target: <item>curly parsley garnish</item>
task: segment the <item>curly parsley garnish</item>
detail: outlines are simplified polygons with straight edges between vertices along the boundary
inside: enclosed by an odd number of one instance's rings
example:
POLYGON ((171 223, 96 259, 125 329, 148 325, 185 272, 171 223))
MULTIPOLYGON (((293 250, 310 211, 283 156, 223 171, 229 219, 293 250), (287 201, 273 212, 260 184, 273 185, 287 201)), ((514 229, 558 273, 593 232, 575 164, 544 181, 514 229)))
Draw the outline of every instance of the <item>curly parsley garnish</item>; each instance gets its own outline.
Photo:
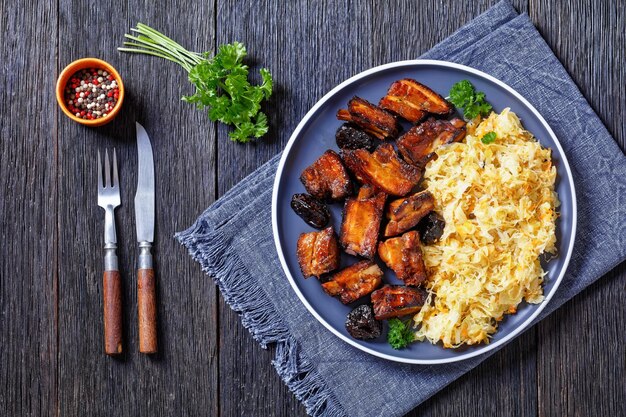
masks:
POLYGON ((496 138, 496 133, 492 131, 491 131, 487 133, 481 138, 481 142, 484 144, 489 144, 495 142, 496 138))
POLYGON ((401 349, 405 347, 410 343, 414 341, 415 337, 414 334, 409 325, 396 318, 393 318, 388 321, 389 326, 389 330, 387 336, 387 340, 390 345, 395 349, 401 349))
POLYGON ((248 80, 248 66, 242 63, 247 53, 245 46, 238 42, 220 46, 215 56, 211 57, 209 52, 199 53, 189 51, 171 39, 146 25, 138 23, 136 28, 130 29, 139 36, 125 34, 128 41, 123 44, 133 48, 117 48, 121 51, 147 54, 164 58, 179 64, 189 73, 189 81, 197 87, 194 95, 182 97, 184 101, 195 104, 200 109, 207 109, 210 120, 234 126, 235 130, 229 133, 231 140, 239 142, 249 142, 252 137, 259 138, 268 132, 267 116, 260 110, 261 102, 271 96, 273 84, 272 76, 266 68, 260 70, 262 84, 253 86, 248 80))
POLYGON ((489 103, 485 101, 485 94, 482 92, 477 92, 472 84, 467 80, 463 80, 454 84, 450 90, 449 99, 457 108, 463 108, 463 112, 465 120, 471 120, 479 115, 486 116, 491 112, 492 107, 489 103))

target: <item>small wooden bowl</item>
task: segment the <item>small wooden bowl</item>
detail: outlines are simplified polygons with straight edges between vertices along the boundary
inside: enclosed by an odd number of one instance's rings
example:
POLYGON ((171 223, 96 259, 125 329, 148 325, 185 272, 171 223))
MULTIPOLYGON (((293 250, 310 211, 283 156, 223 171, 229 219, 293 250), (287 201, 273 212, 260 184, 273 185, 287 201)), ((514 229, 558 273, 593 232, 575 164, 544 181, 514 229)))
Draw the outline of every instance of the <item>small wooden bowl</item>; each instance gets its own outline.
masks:
POLYGON ((56 98, 59 105, 65 114, 71 119, 78 123, 88 126, 96 127, 108 123, 115 118, 123 104, 124 94, 124 86, 121 77, 114 67, 102 60, 95 58, 84 58, 74 61, 66 66, 59 76, 57 81, 56 90, 56 98), (86 68, 95 68, 105 70, 114 77, 118 85, 119 93, 118 101, 112 111, 105 117, 90 120, 77 117, 67 108, 64 97, 65 88, 69 79, 77 72, 86 68))

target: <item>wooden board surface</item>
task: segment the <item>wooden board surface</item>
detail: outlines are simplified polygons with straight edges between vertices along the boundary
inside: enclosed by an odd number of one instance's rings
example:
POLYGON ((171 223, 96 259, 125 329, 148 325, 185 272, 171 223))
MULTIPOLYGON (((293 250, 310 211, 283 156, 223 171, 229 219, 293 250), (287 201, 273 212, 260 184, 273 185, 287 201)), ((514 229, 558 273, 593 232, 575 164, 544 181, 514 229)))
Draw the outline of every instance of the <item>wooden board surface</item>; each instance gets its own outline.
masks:
POLYGON ((58 313, 58 416, 70 416, 80 410, 82 415, 98 415, 107 409, 107 415, 140 416, 218 414, 217 315, 216 290, 209 280, 203 278, 184 250, 172 237, 175 232, 189 226, 198 214, 215 199, 215 172, 211 167, 216 154, 214 125, 206 122, 204 115, 192 110, 177 98, 190 90, 183 70, 172 63, 141 56, 122 55, 116 51, 124 32, 137 22, 148 22, 193 48, 201 48, 214 42, 213 5, 205 3, 196 4, 195 12, 185 16, 185 26, 172 17, 185 5, 181 3, 158 9, 112 3, 86 8, 82 2, 63 2, 59 17, 59 69, 74 59, 93 54, 93 44, 103 45, 97 55, 117 67, 129 92, 120 117, 101 129, 89 129, 69 122, 64 115, 58 114, 59 177, 58 224, 58 313), (153 249, 157 282, 159 354, 151 358, 138 352, 136 271, 137 253, 133 200, 137 182, 137 160, 134 120, 140 121, 150 134, 155 157, 156 187, 156 238, 153 249), (116 211, 119 260, 124 286, 125 355, 117 360, 102 355, 102 252, 103 210, 96 205, 96 152, 115 148, 118 152, 122 205, 116 211), (116 24, 97 25, 98 35, 90 33, 101 15, 116 24))
MULTIPOLYGON (((496 2, 425 1, 359 2, 317 1, 196 2, 180 0, 158 7, 133 0, 126 3, 102 2, 86 7, 82 1, 66 0, 34 6, 0 0, 0 48, 6 58, 0 68, 1 101, 0 184, 1 245, 0 315, 0 415, 19 416, 113 415, 130 416, 210 415, 215 416, 305 416, 304 409, 278 378, 271 364, 274 349, 262 350, 252 339, 210 281, 171 236, 189 225, 203 209, 282 148, 295 126, 310 107, 336 84, 360 71, 387 62, 416 57, 496 2), (123 34, 138 21, 154 26, 193 50, 213 50, 218 44, 239 40, 248 45, 253 72, 266 65, 273 71, 276 91, 267 108, 271 123, 269 138, 256 145, 237 145, 227 140, 228 129, 209 122, 205 115, 177 99, 192 91, 181 68, 156 58, 119 54, 114 48, 121 43, 123 34), (141 121, 151 135, 155 151, 157 182, 157 240, 154 247, 159 294, 160 354, 152 359, 138 353, 136 321, 136 249, 132 200, 137 179, 133 120, 141 121), (103 212, 96 204, 96 151, 116 148, 119 155, 123 205, 117 210, 118 251, 125 292, 125 356, 116 360, 102 354, 102 244, 103 212), (56 75, 70 60, 95 55, 117 66, 129 91, 121 117, 102 129, 87 129, 70 122, 57 108, 53 92, 56 75)), ((497 354, 409 414, 413 416, 466 415, 554 416, 559 415, 626 415, 624 385, 626 366, 623 327, 626 317, 623 300, 626 263, 622 265, 497 354)), ((547 0, 515 0, 515 8, 528 14, 623 149, 626 145, 626 101, 622 88, 626 85, 626 7, 600 0, 553 3, 547 0)))

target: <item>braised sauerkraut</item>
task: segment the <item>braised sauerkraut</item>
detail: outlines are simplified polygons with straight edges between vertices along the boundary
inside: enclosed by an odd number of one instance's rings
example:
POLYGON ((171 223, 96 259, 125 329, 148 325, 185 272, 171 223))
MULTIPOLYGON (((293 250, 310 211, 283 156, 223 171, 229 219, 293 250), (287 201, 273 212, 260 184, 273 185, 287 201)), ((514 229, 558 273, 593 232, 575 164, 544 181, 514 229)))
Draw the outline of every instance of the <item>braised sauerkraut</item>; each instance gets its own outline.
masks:
POLYGON ((555 227, 559 202, 555 189, 556 170, 552 163, 550 149, 543 148, 528 131, 524 130, 518 117, 507 108, 499 114, 493 113, 482 121, 468 124, 468 133, 464 141, 439 148, 437 159, 429 163, 425 171, 426 185, 435 198, 435 210, 445 217, 446 227, 439 242, 423 247, 425 261, 430 277, 427 286, 431 293, 427 302, 415 318, 417 341, 426 339, 433 343, 442 342, 445 347, 457 347, 463 344, 487 343, 505 314, 515 313, 518 305, 524 300, 529 303, 540 303, 543 299, 542 283, 546 273, 541 267, 540 256, 544 253, 556 254, 555 227), (496 132, 496 141, 485 145, 480 139, 488 132, 496 132))

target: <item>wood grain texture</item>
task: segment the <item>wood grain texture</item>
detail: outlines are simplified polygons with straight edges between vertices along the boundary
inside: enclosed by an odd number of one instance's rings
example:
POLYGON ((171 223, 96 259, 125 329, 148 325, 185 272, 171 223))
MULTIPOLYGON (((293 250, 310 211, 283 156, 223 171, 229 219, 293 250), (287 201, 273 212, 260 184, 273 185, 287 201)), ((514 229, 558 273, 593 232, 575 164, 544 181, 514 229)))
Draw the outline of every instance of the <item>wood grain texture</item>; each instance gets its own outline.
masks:
POLYGON ((104 332, 104 350, 107 355, 120 355, 123 351, 123 324, 122 320, 123 306, 123 294, 121 277, 119 271, 115 270, 111 270, 103 272, 103 310, 104 332))
POLYGON ((139 269, 137 273, 137 299, 138 321, 139 343, 139 352, 147 354, 153 354, 158 352, 157 313, 156 281, 155 274, 153 269, 139 269))
MULTIPOLYGON (((299 121, 313 104, 338 83, 367 68, 389 62, 417 57, 457 29, 460 25, 488 8, 490 3, 451 2, 445 6, 434 2, 393 2, 385 7, 375 2, 355 2, 347 6, 333 2, 307 2, 278 5, 274 2, 253 2, 248 9, 221 2, 218 11, 218 43, 240 40, 246 44, 250 51, 263 53, 262 57, 253 56, 253 62, 260 61, 274 72, 279 96, 270 106, 270 116, 279 115, 282 120, 272 119, 272 126, 282 126, 268 135, 268 142, 252 147, 237 146, 226 141, 227 129, 220 127, 218 131, 218 155, 227 155, 218 172, 218 189, 221 195, 258 166, 260 161, 268 159, 281 150, 299 121), (457 16, 457 20, 441 19, 445 14, 457 16), (418 34, 411 30, 398 30, 413 25, 418 34), (282 20, 269 12, 273 10, 282 15, 282 20), (235 168, 228 162, 233 160, 240 161, 235 168), (289 42, 279 42, 288 33, 289 42), (255 21, 266 21, 266 25, 255 25, 255 21), (229 22, 237 22, 237 26, 230 26, 229 22), (332 70, 326 70, 330 62, 332 70), (342 62, 336 67, 333 62, 342 62)), ((536 415, 535 331, 531 330, 522 339, 490 360, 497 366, 485 366, 463 378, 451 395, 464 397, 463 408, 446 396, 440 402, 436 399, 419 408, 413 415, 454 415, 460 412, 480 415, 491 410, 529 415, 536 415), (511 380, 524 384, 523 394, 512 396, 500 395, 502 385, 506 386, 511 380), (486 397, 493 398, 488 404, 472 401, 477 391, 486 397)), ((235 314, 222 301, 220 311, 220 348, 220 375, 234 375, 232 382, 221 377, 220 383, 222 395, 240 394, 243 401, 222 403, 222 416, 241 415, 251 411, 253 415, 306 415, 292 397, 281 395, 283 384, 266 384, 267 380, 278 380, 270 363, 274 351, 265 354, 255 343, 241 343, 242 339, 251 339, 235 314), (258 356, 265 359, 241 362, 237 358, 258 356), (282 409, 292 410, 283 414, 282 409)))
MULTIPOLYGON (((538 325, 537 366, 540 370, 537 383, 539 417, 555 416, 626 415, 626 348, 624 330, 626 311, 623 303, 626 274, 626 263, 622 263, 619 267, 547 318, 538 325)), ((623 149, 626 149, 626 128, 624 122, 626 111, 626 97, 623 93, 626 82, 626 6, 625 2, 592 2, 576 1, 559 6, 549 2, 530 0, 529 11, 539 30, 560 59, 589 102, 623 149)))
MULTIPOLYGON (((370 2, 302 1, 256 1, 248 2, 228 1, 218 2, 217 24, 218 44, 237 40, 246 44, 255 73, 261 66, 267 66, 272 72, 275 82, 275 91, 270 102, 266 106, 271 126, 268 135, 255 146, 243 146, 232 143, 226 137, 228 128, 218 126, 218 190, 221 195, 264 162, 282 150, 291 133, 310 107, 332 87, 348 77, 373 65, 369 48, 372 39, 371 21, 372 11, 370 2), (327 71, 328 63, 332 64, 332 71, 327 71)), ((305 415, 304 409, 281 381, 271 364, 275 350, 264 351, 255 343, 241 324, 237 315, 220 298, 220 370, 221 416, 286 416, 305 415), (235 396, 238 401, 224 401, 235 396)))
MULTIPOLYGON (((0 105, 0 238, 0 416, 116 415, 125 416, 305 416, 304 409, 280 380, 271 364, 275 349, 262 350, 223 300, 212 283, 171 236, 191 224, 210 203, 283 148, 298 122, 315 102, 342 80, 378 64, 417 57, 497 1, 466 2, 450 0, 403 1, 280 1, 274 0, 197 2, 181 0, 159 5, 136 1, 85 4, 76 0, 37 4, 0 0, 0 50, 6 58, 0 66, 0 86, 20 86, 6 90, 0 105), (191 49, 202 51, 236 40, 247 44, 252 73, 266 65, 275 76, 275 95, 266 106, 271 126, 267 137, 255 145, 238 145, 227 140, 228 127, 213 125, 204 114, 177 99, 192 90, 181 67, 157 58, 121 54, 113 49, 121 43, 123 34, 139 21, 155 27, 191 49), (136 268, 137 260, 133 199, 136 183, 135 119, 143 123, 151 137, 155 155, 157 182, 156 240, 153 251, 158 277, 159 354, 149 357, 138 353, 136 268), (120 268, 123 285, 125 354, 115 360, 102 354, 102 251, 103 212, 96 205, 96 151, 117 147, 123 205, 116 211, 120 268), (53 91, 56 75, 70 60, 93 55, 112 63, 123 76, 128 95, 120 117, 103 128, 89 129, 71 122, 57 109, 53 91)), ((625 415, 626 348, 622 329, 626 313, 622 303, 626 264, 622 264, 565 306, 408 415, 413 416, 465 415, 549 416, 572 415, 625 415)), ((626 95, 622 94, 626 79, 626 8, 622 2, 586 1, 514 0, 515 8, 528 14, 623 149, 626 145, 626 95)))
POLYGON ((85 415, 155 416, 217 414, 217 328, 215 288, 173 237, 174 233, 188 226, 215 198, 214 157, 215 129, 205 116, 179 100, 180 96, 191 91, 183 69, 165 60, 119 53, 115 48, 121 44, 123 34, 138 22, 150 24, 190 47, 199 49, 214 42, 213 4, 205 2, 192 6, 181 0, 156 7, 138 2, 103 2, 87 5, 80 1, 60 0, 59 69, 76 58, 96 55, 116 67, 124 80, 127 96, 121 113, 112 123, 97 129, 85 128, 74 123, 58 111, 59 141, 59 204, 58 216, 59 238, 59 317, 59 375, 58 416, 85 415), (152 254, 158 277, 159 354, 148 356, 139 353, 137 322, 137 291, 136 274, 139 249, 136 240, 133 200, 137 183, 137 152, 135 142, 135 120, 140 121, 150 135, 154 153, 156 181, 156 231, 152 254), (117 148, 122 204, 116 211, 119 265, 124 284, 125 306, 124 314, 126 351, 118 360, 102 355, 101 308, 101 253, 91 248, 102 248, 103 212, 96 204, 96 150, 117 148))
POLYGON ((56 411, 57 381, 57 326, 56 305, 57 301, 56 272, 57 257, 55 224, 57 180, 57 139, 55 121, 56 104, 54 90, 55 85, 57 9, 54 3, 42 4, 34 10, 26 11, 25 2, 0 0, 0 46, 3 58, 0 69, 0 195, 0 416, 54 416, 56 411))

